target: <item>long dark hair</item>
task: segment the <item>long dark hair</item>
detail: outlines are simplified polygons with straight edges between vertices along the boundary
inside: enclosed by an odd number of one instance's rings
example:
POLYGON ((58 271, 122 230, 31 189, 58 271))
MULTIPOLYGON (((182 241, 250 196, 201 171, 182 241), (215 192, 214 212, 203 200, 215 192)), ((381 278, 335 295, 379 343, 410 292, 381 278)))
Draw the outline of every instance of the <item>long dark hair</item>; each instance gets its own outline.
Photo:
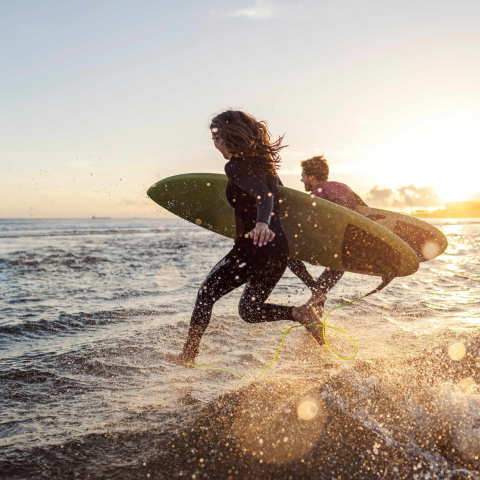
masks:
POLYGON ((280 167, 281 159, 279 151, 287 146, 281 146, 283 135, 274 142, 271 141, 271 136, 266 121, 259 121, 254 117, 242 111, 227 110, 213 118, 210 128, 214 135, 220 137, 227 149, 236 157, 246 158, 259 164, 272 173, 276 175, 276 170, 280 167))

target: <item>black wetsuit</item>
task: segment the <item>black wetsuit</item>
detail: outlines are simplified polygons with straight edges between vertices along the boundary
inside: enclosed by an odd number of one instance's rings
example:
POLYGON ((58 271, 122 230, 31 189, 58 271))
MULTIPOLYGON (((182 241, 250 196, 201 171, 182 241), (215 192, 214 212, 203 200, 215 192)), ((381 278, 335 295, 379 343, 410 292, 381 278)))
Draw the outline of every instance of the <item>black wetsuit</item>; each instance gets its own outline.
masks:
POLYGON ((293 320, 293 307, 264 303, 286 270, 289 252, 286 238, 280 223, 278 193, 279 178, 259 168, 254 159, 239 159, 232 158, 225 166, 228 182, 226 190, 227 199, 235 211, 236 223, 236 239, 232 250, 212 269, 199 289, 186 344, 183 352, 190 358, 197 355, 201 338, 209 323, 214 303, 225 295, 247 283, 239 304, 239 313, 242 319, 250 323, 256 323, 280 320, 293 320), (255 246, 247 234, 255 227, 257 222, 265 222, 275 234, 275 239, 264 246, 255 246))

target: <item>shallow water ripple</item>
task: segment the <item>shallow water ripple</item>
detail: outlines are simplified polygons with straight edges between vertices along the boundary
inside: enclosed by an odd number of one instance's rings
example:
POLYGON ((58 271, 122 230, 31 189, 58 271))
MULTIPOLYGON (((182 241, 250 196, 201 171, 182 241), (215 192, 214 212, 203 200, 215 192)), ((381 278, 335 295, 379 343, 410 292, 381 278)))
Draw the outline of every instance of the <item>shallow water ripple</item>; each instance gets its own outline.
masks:
MULTIPOLYGON (((248 478, 431 478, 454 479, 480 478, 480 221, 439 221, 436 225, 446 233, 450 244, 444 255, 423 264, 415 275, 396 279, 385 291, 332 313, 328 323, 351 334, 360 349, 356 361, 340 362, 299 328, 290 333, 276 362, 260 381, 253 380, 272 359, 289 322, 254 325, 242 323, 237 310, 240 290, 217 302, 197 364, 231 368, 251 382, 248 386, 227 372, 176 368, 165 361, 164 353, 181 349, 198 288, 208 271, 230 249, 231 241, 179 220, 91 220, 0 220, 0 478, 248 478)), ((330 295, 326 307, 332 308, 369 292, 379 281, 374 278, 347 273, 330 295)), ((294 305, 304 302, 309 294, 288 270, 272 295, 275 302, 294 305)), ((350 355, 348 339, 328 330, 329 343, 340 355, 350 355)), ((317 276, 323 268, 312 267, 311 271, 317 276)))

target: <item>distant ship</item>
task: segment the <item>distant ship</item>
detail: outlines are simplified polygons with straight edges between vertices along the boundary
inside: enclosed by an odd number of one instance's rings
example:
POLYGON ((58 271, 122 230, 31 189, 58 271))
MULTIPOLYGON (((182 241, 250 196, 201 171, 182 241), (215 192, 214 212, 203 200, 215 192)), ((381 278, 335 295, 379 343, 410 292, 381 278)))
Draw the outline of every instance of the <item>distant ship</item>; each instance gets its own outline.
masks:
POLYGON ((109 219, 112 217, 100 217, 92 216, 92 219, 109 219))

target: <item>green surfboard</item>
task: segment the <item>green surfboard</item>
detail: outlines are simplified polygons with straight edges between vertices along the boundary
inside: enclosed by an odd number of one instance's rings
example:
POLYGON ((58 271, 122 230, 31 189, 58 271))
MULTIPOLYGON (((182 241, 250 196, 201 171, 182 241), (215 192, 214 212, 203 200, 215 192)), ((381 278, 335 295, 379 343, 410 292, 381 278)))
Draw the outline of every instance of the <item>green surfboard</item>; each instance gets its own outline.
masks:
MULTIPOLYGON (((279 187, 280 221, 287 237, 291 257, 316 265, 320 265, 346 271, 377 276, 389 275, 398 276, 406 276, 414 273, 419 267, 419 260, 413 249, 391 231, 365 216, 317 197, 285 187, 279 187)), ((225 193, 228 178, 224 175, 205 173, 192 173, 165 178, 150 187, 147 193, 152 200, 175 215, 209 230, 230 238, 235 238, 235 224, 234 211, 227 201, 225 193)))

